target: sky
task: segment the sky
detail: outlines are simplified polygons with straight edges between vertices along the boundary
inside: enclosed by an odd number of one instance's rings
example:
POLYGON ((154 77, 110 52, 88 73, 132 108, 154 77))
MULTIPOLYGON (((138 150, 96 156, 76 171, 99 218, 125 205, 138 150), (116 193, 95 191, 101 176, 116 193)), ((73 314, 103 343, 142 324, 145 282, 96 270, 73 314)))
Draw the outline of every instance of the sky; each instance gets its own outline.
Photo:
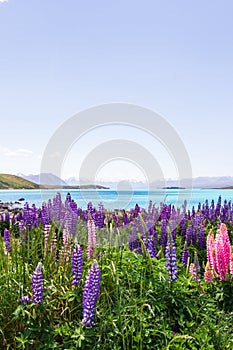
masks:
MULTIPOLYGON (((58 128, 75 114, 93 106, 115 102, 134 104, 150 109, 160 114, 174 129, 182 140, 190 158, 193 176, 233 176, 233 164, 231 160, 233 122, 233 1, 207 1, 156 0, 146 1, 128 0, 109 1, 49 0, 0 0, 0 115, 1 121, 0 136, 0 173, 13 173, 36 174, 40 172, 43 155, 47 145, 58 128)), ((117 125, 89 131, 70 148, 62 167, 61 174, 63 178, 77 176, 81 165, 88 153, 104 142, 121 138, 140 144, 148 151, 152 153, 162 169, 165 178, 177 178, 176 164, 164 146, 149 135, 124 125, 117 125)), ((139 165, 129 159, 114 159, 110 162, 101 163, 96 176, 100 179, 143 179, 145 175, 139 165)))

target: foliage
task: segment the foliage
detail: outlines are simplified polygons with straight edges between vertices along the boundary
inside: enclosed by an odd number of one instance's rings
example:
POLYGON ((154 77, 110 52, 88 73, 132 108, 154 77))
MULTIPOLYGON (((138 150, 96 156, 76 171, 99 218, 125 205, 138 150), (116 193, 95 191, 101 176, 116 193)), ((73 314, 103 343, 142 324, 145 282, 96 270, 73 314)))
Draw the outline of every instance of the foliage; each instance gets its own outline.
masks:
MULTIPOLYGON (((0 223, 0 302, 0 349, 107 349, 144 349, 233 349, 233 304, 232 300, 233 282, 231 275, 223 281, 216 277, 211 284, 204 281, 205 264, 207 260, 206 249, 200 249, 197 237, 201 226, 205 220, 204 233, 206 238, 211 227, 215 233, 219 226, 220 212, 212 219, 199 210, 192 214, 184 211, 181 218, 179 210, 174 212, 170 206, 170 217, 165 218, 167 225, 167 237, 171 237, 176 247, 177 280, 168 280, 166 249, 161 244, 162 231, 161 222, 165 208, 161 206, 154 211, 139 209, 126 213, 129 218, 124 218, 121 213, 104 212, 104 224, 99 211, 89 206, 87 213, 78 209, 73 205, 73 212, 77 213, 77 221, 65 212, 72 206, 69 197, 63 207, 63 221, 54 214, 54 208, 48 204, 48 219, 50 226, 46 227, 48 223, 41 209, 25 208, 21 216, 17 213, 17 219, 0 223), (94 260, 97 261, 101 272, 100 293, 98 297, 93 328, 82 324, 83 300, 84 284, 94 260), (43 303, 34 304, 32 297, 32 276, 40 261, 43 265, 43 303), (82 247, 82 276, 79 284, 73 284, 74 262, 72 263, 72 252, 77 243, 82 247), (88 255, 88 219, 96 223, 96 242, 92 243, 92 255, 88 255), (182 263, 182 254, 190 230, 186 228, 191 224, 193 228, 191 240, 187 247, 190 253, 186 266, 182 263), (189 273, 189 264, 195 260, 196 255, 200 264, 200 282, 189 273), (4 240, 3 231, 9 227, 11 250, 7 251, 4 240), (151 242, 154 238, 155 242, 156 256, 152 253, 151 242), (25 296, 30 296, 30 301, 24 303, 19 300, 25 296), (72 219, 76 226, 74 235, 72 219), (171 220, 176 220, 176 225, 171 224, 171 220), (69 237, 65 236, 68 229, 69 237)), ((232 243, 232 223, 228 217, 225 221, 232 243)))

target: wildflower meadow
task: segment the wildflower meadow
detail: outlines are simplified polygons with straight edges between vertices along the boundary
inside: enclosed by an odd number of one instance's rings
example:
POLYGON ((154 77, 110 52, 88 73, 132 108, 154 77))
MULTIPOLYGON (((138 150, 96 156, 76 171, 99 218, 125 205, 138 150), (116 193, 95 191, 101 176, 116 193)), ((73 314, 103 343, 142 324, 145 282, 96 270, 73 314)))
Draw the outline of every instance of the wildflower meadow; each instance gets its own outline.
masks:
POLYGON ((180 209, 165 203, 157 205, 150 202, 147 208, 142 208, 137 205, 130 210, 120 210, 109 211, 101 204, 96 208, 89 202, 86 209, 80 208, 68 193, 64 202, 58 192, 56 197, 43 204, 39 209, 26 203, 23 208, 11 213, 7 212, 0 214, 0 302, 0 349, 104 349, 108 350, 153 349, 233 349, 233 203, 221 200, 201 203, 190 211, 185 202, 180 209))

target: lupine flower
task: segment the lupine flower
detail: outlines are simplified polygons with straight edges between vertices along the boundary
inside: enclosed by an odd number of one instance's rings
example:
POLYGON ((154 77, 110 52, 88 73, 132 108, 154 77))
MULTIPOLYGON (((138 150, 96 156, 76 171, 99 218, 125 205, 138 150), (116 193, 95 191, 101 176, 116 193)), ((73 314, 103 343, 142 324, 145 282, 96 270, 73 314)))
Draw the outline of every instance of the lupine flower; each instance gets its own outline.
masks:
POLYGON ((205 238, 204 227, 205 226, 201 225, 199 230, 198 245, 200 250, 204 250, 205 248, 205 238))
POLYGON ((191 279, 198 281, 196 282, 200 282, 200 267, 198 259, 196 252, 195 251, 194 259, 194 263, 191 263, 189 269, 190 274, 194 277, 191 279))
POLYGON ((187 245, 188 247, 191 243, 193 233, 193 229, 192 224, 189 224, 186 230, 186 239, 187 245))
POLYGON ((60 262, 61 264, 68 263, 70 259, 71 253, 71 244, 70 246, 71 241, 69 231, 66 225, 65 226, 63 230, 63 246, 61 250, 60 251, 60 262))
POLYGON ((167 281, 171 283, 173 281, 178 279, 177 274, 178 274, 176 262, 176 249, 171 233, 168 234, 167 245, 165 250, 166 264, 167 270, 169 277, 168 279, 167 277, 167 281))
POLYGON ((32 275, 32 286, 33 302, 36 304, 40 304, 42 303, 43 295, 43 281, 42 268, 42 264, 43 263, 39 262, 35 270, 32 275))
POLYGON ((57 244, 56 231, 54 231, 52 237, 51 241, 50 246, 51 255, 53 256, 55 262, 57 258, 57 244))
POLYGON ((50 221, 48 208, 46 204, 47 203, 42 203, 41 216, 41 222, 43 226, 48 225, 49 225, 50 221))
POLYGON ((22 296, 19 300, 19 302, 23 303, 21 304, 26 304, 30 302, 30 296, 28 295, 24 296, 22 296))
POLYGON ((83 296, 83 318, 81 323, 90 327, 94 326, 94 318, 96 305, 98 297, 100 290, 100 269, 97 262, 93 262, 93 263, 89 271, 87 278, 85 282, 83 296))
POLYGON ((217 271, 216 258, 216 245, 214 237, 214 234, 212 230, 210 230, 209 234, 208 234, 206 243, 207 249, 207 258, 210 264, 210 267, 216 271, 217 271))
POLYGON ((165 248, 167 243, 167 225, 166 220, 164 217, 161 221, 161 234, 160 243, 163 248, 165 248))
POLYGON ((90 259, 93 253, 96 243, 96 230, 94 221, 91 219, 89 219, 87 223, 88 233, 88 243, 87 254, 87 258, 90 259))
POLYGON ((189 271, 192 276, 193 276, 193 280, 196 280, 197 278, 196 268, 194 264, 195 263, 191 263, 189 267, 189 271))
POLYGON ((214 277, 214 275, 212 269, 211 269, 209 261, 208 261, 205 267, 204 278, 205 282, 208 283, 212 283, 212 281, 214 277))
POLYGON ((185 244, 184 249, 182 253, 182 261, 183 267, 187 267, 188 258, 190 257, 190 253, 187 246, 187 242, 185 240, 185 244))
POLYGON ((10 231, 8 229, 4 229, 4 243, 6 251, 9 253, 11 252, 12 248, 10 236, 10 231))
POLYGON ((49 225, 45 224, 44 229, 44 255, 46 255, 48 245, 48 241, 49 235, 51 229, 51 225, 49 225))
POLYGON ((230 266, 229 267, 232 278, 233 276, 233 253, 231 253, 230 260, 230 266))
POLYGON ((72 271, 73 279, 71 283, 71 284, 75 284, 79 285, 81 284, 82 272, 82 249, 77 242, 74 247, 73 253, 72 256, 72 271))
POLYGON ((219 229, 216 235, 216 259, 217 273, 218 273, 221 280, 225 280, 226 275, 228 271, 228 267, 230 262, 230 255, 228 258, 228 254, 229 252, 226 246, 225 235, 224 231, 223 231, 220 229, 219 229))

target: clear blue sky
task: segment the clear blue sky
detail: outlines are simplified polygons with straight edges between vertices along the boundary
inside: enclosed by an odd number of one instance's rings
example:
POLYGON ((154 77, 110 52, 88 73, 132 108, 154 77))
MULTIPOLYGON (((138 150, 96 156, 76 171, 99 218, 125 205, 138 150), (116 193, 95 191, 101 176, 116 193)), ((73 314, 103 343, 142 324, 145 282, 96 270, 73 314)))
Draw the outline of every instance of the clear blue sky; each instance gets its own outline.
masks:
MULTIPOLYGON (((193 1, 161 0, 142 1, 120 0, 116 1, 42 0, 0 0, 0 105, 1 127, 0 136, 0 172, 17 173, 37 173, 40 168, 40 158, 48 141, 58 126, 78 111, 99 104, 113 102, 127 102, 150 108, 162 114, 177 131, 184 142, 191 159, 194 176, 208 176, 233 175, 232 149, 233 117, 233 1, 197 0, 193 1)), ((84 142, 77 150, 77 158, 85 155, 86 146, 84 142)), ((68 164, 63 176, 70 176, 74 173, 68 164)), ((173 177, 173 172, 166 169, 166 176, 173 177)))

